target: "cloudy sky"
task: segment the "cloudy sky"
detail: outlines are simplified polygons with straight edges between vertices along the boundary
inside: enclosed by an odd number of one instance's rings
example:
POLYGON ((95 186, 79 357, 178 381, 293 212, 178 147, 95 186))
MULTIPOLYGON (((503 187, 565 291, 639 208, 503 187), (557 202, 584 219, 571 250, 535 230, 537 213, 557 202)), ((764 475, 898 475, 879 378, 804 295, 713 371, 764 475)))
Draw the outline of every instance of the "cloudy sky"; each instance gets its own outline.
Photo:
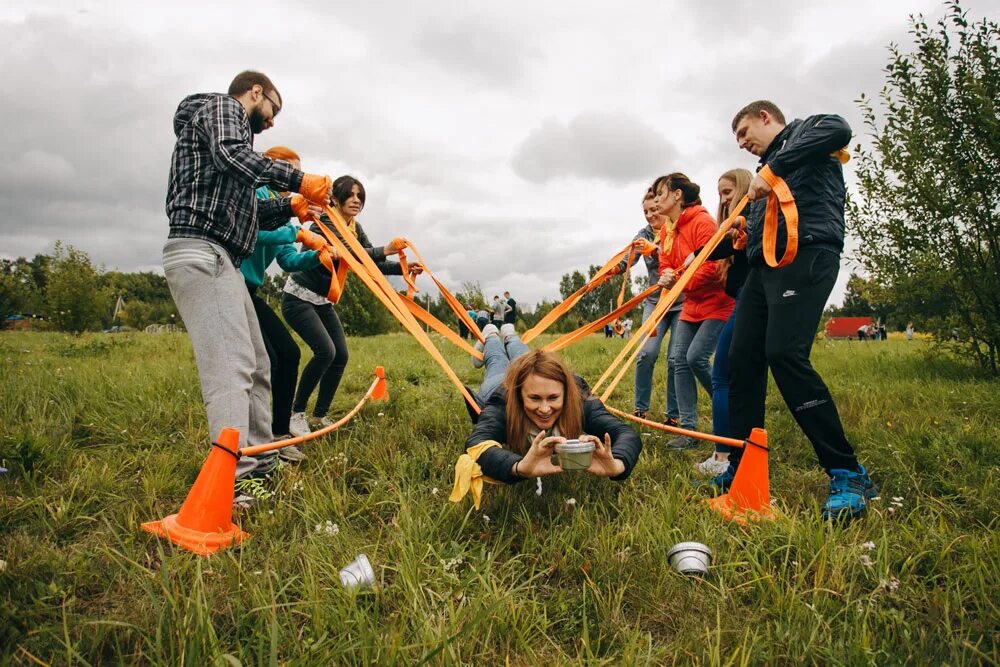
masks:
MULTIPOLYGON (((367 186, 368 204, 360 219, 376 243, 401 234, 412 240, 446 285, 478 280, 489 295, 507 289, 524 304, 556 297, 561 274, 603 262, 642 226, 640 196, 655 176, 681 169, 703 186, 705 204, 715 213, 717 175, 732 167, 754 168, 755 158, 738 150, 728 126, 734 111, 753 98, 771 98, 791 117, 838 112, 850 121, 860 142, 866 137, 854 101, 860 93, 878 94, 890 41, 906 44, 909 14, 942 15, 938 0, 772 1, 766 11, 744 1, 546 2, 298 2, 149 2, 6 0, 0 6, 0 70, 4 72, 0 177, 0 257, 50 252, 57 238, 79 248, 108 269, 158 271, 167 228, 163 205, 173 141, 171 118, 179 101, 190 92, 224 91, 237 71, 257 68, 272 77, 285 99, 276 127, 257 137, 258 150, 280 143, 297 149, 307 171, 358 176, 367 186)), ((965 2, 974 18, 1000 15, 992 0, 965 2)), ((847 259, 832 300, 839 300, 850 268, 847 259)))

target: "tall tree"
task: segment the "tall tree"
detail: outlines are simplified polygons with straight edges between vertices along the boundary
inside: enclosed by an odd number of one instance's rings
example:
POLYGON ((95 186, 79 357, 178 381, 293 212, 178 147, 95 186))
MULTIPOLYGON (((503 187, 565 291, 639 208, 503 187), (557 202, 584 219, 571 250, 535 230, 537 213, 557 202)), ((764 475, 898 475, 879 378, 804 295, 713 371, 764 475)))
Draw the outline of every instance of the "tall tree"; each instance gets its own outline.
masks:
POLYGON ((857 170, 860 195, 850 203, 849 225, 861 241, 858 257, 881 288, 891 290, 901 310, 897 316, 917 321, 918 326, 944 340, 956 329, 968 352, 994 374, 1000 372, 1000 178, 1000 68, 998 24, 988 21, 970 22, 958 2, 950 2, 945 18, 930 26, 921 15, 911 18, 912 53, 892 44, 878 115, 868 97, 858 100, 873 142, 871 150, 858 149, 857 170))
POLYGON ((60 330, 78 332, 100 328, 103 322, 110 320, 112 303, 110 291, 104 287, 99 271, 92 264, 87 254, 70 246, 57 241, 49 275, 46 293, 50 318, 60 330))

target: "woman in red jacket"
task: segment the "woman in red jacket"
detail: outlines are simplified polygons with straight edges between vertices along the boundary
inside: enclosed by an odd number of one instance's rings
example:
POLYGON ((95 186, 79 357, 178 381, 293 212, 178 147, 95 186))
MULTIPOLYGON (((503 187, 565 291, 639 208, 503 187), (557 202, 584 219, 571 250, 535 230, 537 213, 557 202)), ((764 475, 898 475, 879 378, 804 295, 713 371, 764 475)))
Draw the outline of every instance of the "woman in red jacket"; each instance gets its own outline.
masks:
MULTIPOLYGON (((684 289, 685 299, 677 327, 671 341, 670 358, 675 360, 673 370, 681 427, 697 431, 697 380, 711 397, 712 392, 710 359, 726 321, 734 308, 734 299, 724 292, 724 272, 717 261, 705 261, 684 289)), ((682 173, 674 173, 659 179, 655 186, 657 210, 676 222, 674 235, 662 239, 660 251, 660 286, 669 287, 676 281, 675 268, 683 266, 687 255, 706 245, 717 229, 716 222, 701 204, 699 186, 682 173)), ((669 448, 681 450, 697 446, 698 440, 688 436, 678 436, 667 443, 669 448)))

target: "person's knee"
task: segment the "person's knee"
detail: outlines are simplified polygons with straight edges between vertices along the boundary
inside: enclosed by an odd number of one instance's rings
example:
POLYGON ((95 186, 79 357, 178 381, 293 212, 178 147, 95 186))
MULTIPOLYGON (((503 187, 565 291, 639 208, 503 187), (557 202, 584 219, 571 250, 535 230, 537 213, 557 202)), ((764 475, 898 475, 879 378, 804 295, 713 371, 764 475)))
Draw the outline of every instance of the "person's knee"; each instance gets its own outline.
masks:
POLYGON ((768 345, 765 352, 768 365, 773 369, 778 369, 793 368, 804 364, 808 364, 808 354, 804 354, 797 347, 787 345, 768 345))

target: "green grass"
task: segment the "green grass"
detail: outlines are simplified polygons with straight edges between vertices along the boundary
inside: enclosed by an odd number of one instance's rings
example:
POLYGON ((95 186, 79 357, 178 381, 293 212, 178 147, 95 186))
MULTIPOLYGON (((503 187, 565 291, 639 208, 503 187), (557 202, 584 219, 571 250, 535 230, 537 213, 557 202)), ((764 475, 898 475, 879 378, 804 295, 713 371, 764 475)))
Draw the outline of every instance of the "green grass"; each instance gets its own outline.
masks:
MULTIPOLYGON (((448 502, 454 463, 470 427, 457 393, 412 339, 402 335, 350 340, 352 358, 334 410, 343 413, 358 400, 378 363, 387 367, 392 401, 368 407, 342 431, 305 446, 310 460, 277 476, 275 502, 236 515, 251 540, 205 560, 138 530, 139 524, 177 511, 206 454, 208 438, 192 351, 184 334, 64 335, 9 333, 0 335, 0 456, 10 470, 0 481, 0 660, 17 664, 443 664, 512 665, 559 664, 997 664, 1000 644, 998 498, 1000 491, 1000 382, 979 377, 968 363, 934 353, 922 343, 820 342, 812 358, 834 392, 850 438, 883 491, 866 518, 847 526, 828 526, 817 518, 827 481, 773 386, 768 404, 772 490, 781 513, 777 521, 747 528, 724 522, 700 504, 690 466, 708 452, 668 453, 663 433, 644 432, 645 450, 631 480, 621 486, 578 475, 547 481, 541 498, 528 483, 515 488, 488 487, 482 512, 448 502), (705 580, 684 578, 667 567, 665 552, 682 539, 705 542, 716 552, 715 566, 705 580), (377 589, 351 593, 340 586, 337 570, 363 551, 372 558, 379 581, 377 589), (340 527, 337 535, 315 528, 329 521, 340 527)), ((565 352, 575 369, 593 381, 623 343, 595 336, 565 352)), ((444 351, 464 380, 477 385, 479 374, 458 351, 444 351)), ((626 379, 612 404, 630 406, 631 380, 626 379)), ((708 427, 708 400, 701 394, 702 426, 708 427)), ((662 405, 662 359, 654 405, 662 405)))

